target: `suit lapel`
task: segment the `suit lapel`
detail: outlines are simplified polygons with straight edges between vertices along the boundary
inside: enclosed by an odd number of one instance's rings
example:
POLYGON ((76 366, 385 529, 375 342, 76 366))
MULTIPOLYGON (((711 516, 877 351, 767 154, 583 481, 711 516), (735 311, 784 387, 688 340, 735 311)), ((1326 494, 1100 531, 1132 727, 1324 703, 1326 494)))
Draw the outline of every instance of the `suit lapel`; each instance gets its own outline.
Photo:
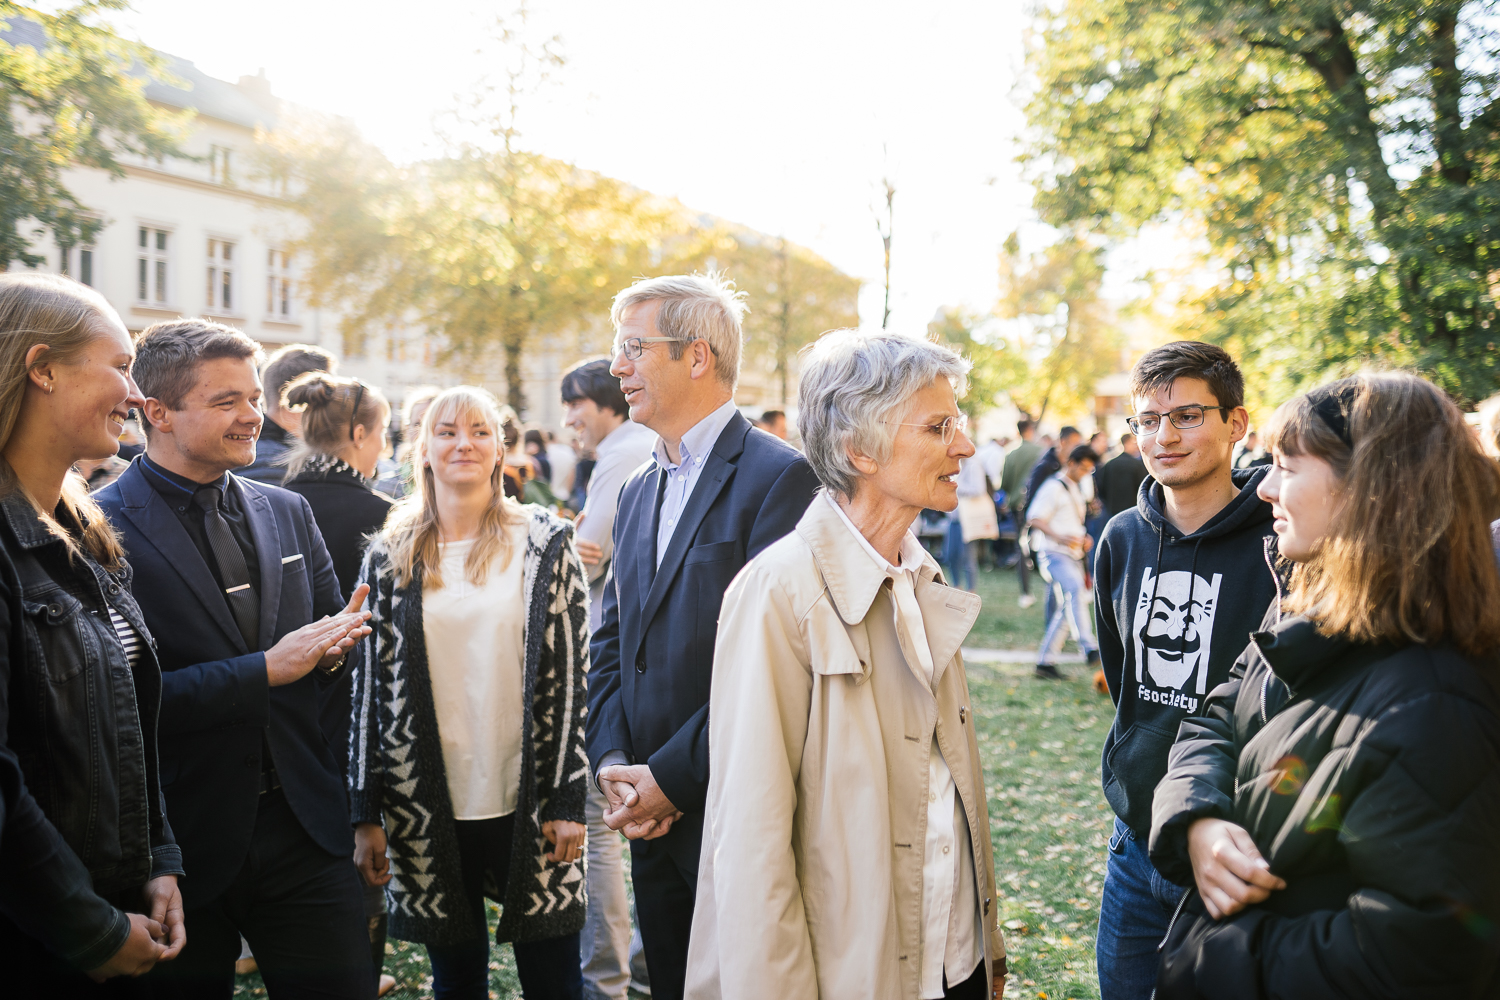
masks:
POLYGON ((660 606, 678 571, 693 539, 704 518, 726 484, 733 476, 736 466, 731 459, 737 458, 743 449, 743 441, 750 424, 737 412, 721 433, 713 448, 709 452, 705 465, 668 544, 668 548, 657 569, 645 602, 642 618, 642 630, 648 627, 660 606))
POLYGON ((149 544, 156 548, 170 567, 178 573, 190 591, 225 635, 242 654, 249 652, 209 567, 179 519, 166 502, 145 480, 137 461, 120 478, 120 489, 125 502, 121 510, 149 544))
POLYGON ((241 479, 236 479, 235 485, 240 489, 260 565, 260 616, 258 634, 259 649, 268 649, 274 644, 283 574, 282 553, 276 519, 268 498, 241 479))

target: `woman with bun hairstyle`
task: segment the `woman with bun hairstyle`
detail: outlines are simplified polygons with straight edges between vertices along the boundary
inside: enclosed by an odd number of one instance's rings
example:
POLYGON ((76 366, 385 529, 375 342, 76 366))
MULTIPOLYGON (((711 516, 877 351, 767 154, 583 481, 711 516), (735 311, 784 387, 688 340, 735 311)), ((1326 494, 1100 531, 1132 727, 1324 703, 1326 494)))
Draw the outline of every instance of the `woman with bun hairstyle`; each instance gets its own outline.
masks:
POLYGON ((349 775, 357 861, 368 883, 385 885, 391 936, 427 946, 436 998, 487 998, 490 949, 484 897, 503 904, 495 940, 513 942, 519 978, 527 1000, 582 997, 578 936, 585 919, 583 854, 587 763, 582 742, 588 643, 588 584, 567 523, 538 506, 520 504, 504 495, 504 410, 484 389, 460 385, 438 394, 425 415, 415 450, 415 492, 398 503, 366 556, 360 581, 371 585, 372 634, 355 675, 349 775))
MULTIPOLYGON (((378 462, 386 449, 391 408, 381 391, 359 380, 319 371, 305 373, 288 384, 282 395, 282 409, 300 413, 300 436, 289 457, 285 488, 305 498, 330 554, 340 587, 347 598, 357 588, 360 565, 371 537, 382 528, 394 501, 373 486, 378 462)), ((351 685, 348 675, 320 692, 320 722, 341 764, 346 764, 351 702, 351 685)), ((372 960, 382 996, 396 985, 394 978, 383 973, 386 936, 385 896, 378 886, 366 885, 366 911, 369 921, 372 960)))
POLYGON ((113 456, 130 411, 144 403, 131 375, 135 346, 116 312, 96 291, 56 275, 0 274, 0 693, 0 790, 4 791, 0 862, 0 960, 6 996, 59 998, 134 995, 137 976, 178 955, 187 940, 177 879, 183 872, 181 856, 166 819, 157 762, 157 720, 162 680, 153 642, 130 590, 131 573, 118 538, 72 465, 113 456))
POLYGON ((337 376, 324 372, 309 372, 290 382, 283 394, 282 406, 300 414, 300 438, 290 457, 285 487, 307 499, 332 559, 341 588, 348 596, 358 584, 359 569, 369 538, 383 526, 394 501, 374 487, 378 462, 387 449, 387 430, 392 409, 380 390, 355 378, 337 376))
POLYGON ((1341 379, 1294 399, 1278 409, 1267 437, 1275 465, 1257 489, 1272 506, 1281 573, 1278 598, 1224 684, 1211 693, 1200 716, 1185 719, 1154 797, 1150 854, 1164 878, 1192 886, 1162 945, 1157 998, 1463 998, 1496 996, 1500 984, 1500 709, 1500 578, 1490 544, 1489 524, 1500 512, 1500 470, 1479 448, 1458 409, 1436 386, 1411 374, 1385 372, 1341 379))

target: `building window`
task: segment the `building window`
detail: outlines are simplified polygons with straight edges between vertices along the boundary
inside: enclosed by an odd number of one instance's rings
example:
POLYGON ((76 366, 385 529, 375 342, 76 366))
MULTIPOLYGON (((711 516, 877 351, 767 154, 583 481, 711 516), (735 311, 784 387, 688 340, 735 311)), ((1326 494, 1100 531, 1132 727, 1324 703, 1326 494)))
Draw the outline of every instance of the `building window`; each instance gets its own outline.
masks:
POLYGON ((206 307, 210 311, 228 314, 233 313, 236 305, 235 292, 235 243, 211 238, 208 242, 206 307))
POLYGON ((290 256, 286 251, 271 249, 268 254, 267 301, 266 307, 268 319, 289 322, 294 320, 293 282, 290 256))
POLYGON ((169 275, 171 231, 143 226, 138 228, 138 301, 145 303, 157 303, 164 304, 170 301, 169 275))
POLYGON ((232 150, 228 147, 216 145, 210 145, 210 167, 212 179, 221 184, 228 185, 232 184, 232 150))
POLYGON ((94 267, 95 249, 91 246, 70 248, 60 248, 60 273, 71 277, 85 285, 94 286, 94 267))

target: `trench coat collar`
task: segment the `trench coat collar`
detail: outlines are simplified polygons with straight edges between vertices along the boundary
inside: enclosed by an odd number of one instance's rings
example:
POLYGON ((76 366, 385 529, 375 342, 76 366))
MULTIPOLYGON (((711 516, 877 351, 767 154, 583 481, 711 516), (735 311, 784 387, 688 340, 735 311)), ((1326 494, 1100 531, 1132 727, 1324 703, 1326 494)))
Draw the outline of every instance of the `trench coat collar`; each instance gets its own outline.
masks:
MULTIPOLYGON (((837 613, 847 626, 863 622, 887 577, 883 569, 877 566, 842 518, 827 502, 815 497, 795 530, 809 548, 837 613)), ((976 620, 982 603, 978 596, 944 585, 937 562, 923 549, 921 562, 916 571, 916 594, 933 660, 935 680, 958 652, 976 620)))

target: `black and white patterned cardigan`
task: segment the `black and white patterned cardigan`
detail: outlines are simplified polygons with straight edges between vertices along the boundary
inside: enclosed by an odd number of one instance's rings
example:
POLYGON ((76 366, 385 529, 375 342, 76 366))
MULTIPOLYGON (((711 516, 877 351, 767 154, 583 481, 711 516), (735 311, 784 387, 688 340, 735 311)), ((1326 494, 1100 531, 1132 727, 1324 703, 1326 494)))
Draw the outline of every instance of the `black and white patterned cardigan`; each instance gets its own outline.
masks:
MULTIPOLYGON (((385 888, 392 937, 425 944, 455 944, 488 934, 475 920, 461 883, 455 825, 436 719, 423 628, 421 577, 398 588, 385 544, 376 536, 362 566, 361 579, 370 586, 371 632, 355 673, 349 755, 349 780, 352 820, 384 824, 393 876, 385 888)), ((527 505, 528 533, 524 555, 525 637, 522 744, 521 782, 505 895, 498 900, 493 873, 486 873, 486 895, 503 904, 497 936, 500 941, 538 941, 581 930, 585 917, 584 865, 549 862, 541 825, 554 819, 584 823, 588 763, 584 748, 589 631, 587 579, 574 546, 571 525, 541 508, 527 505)))

